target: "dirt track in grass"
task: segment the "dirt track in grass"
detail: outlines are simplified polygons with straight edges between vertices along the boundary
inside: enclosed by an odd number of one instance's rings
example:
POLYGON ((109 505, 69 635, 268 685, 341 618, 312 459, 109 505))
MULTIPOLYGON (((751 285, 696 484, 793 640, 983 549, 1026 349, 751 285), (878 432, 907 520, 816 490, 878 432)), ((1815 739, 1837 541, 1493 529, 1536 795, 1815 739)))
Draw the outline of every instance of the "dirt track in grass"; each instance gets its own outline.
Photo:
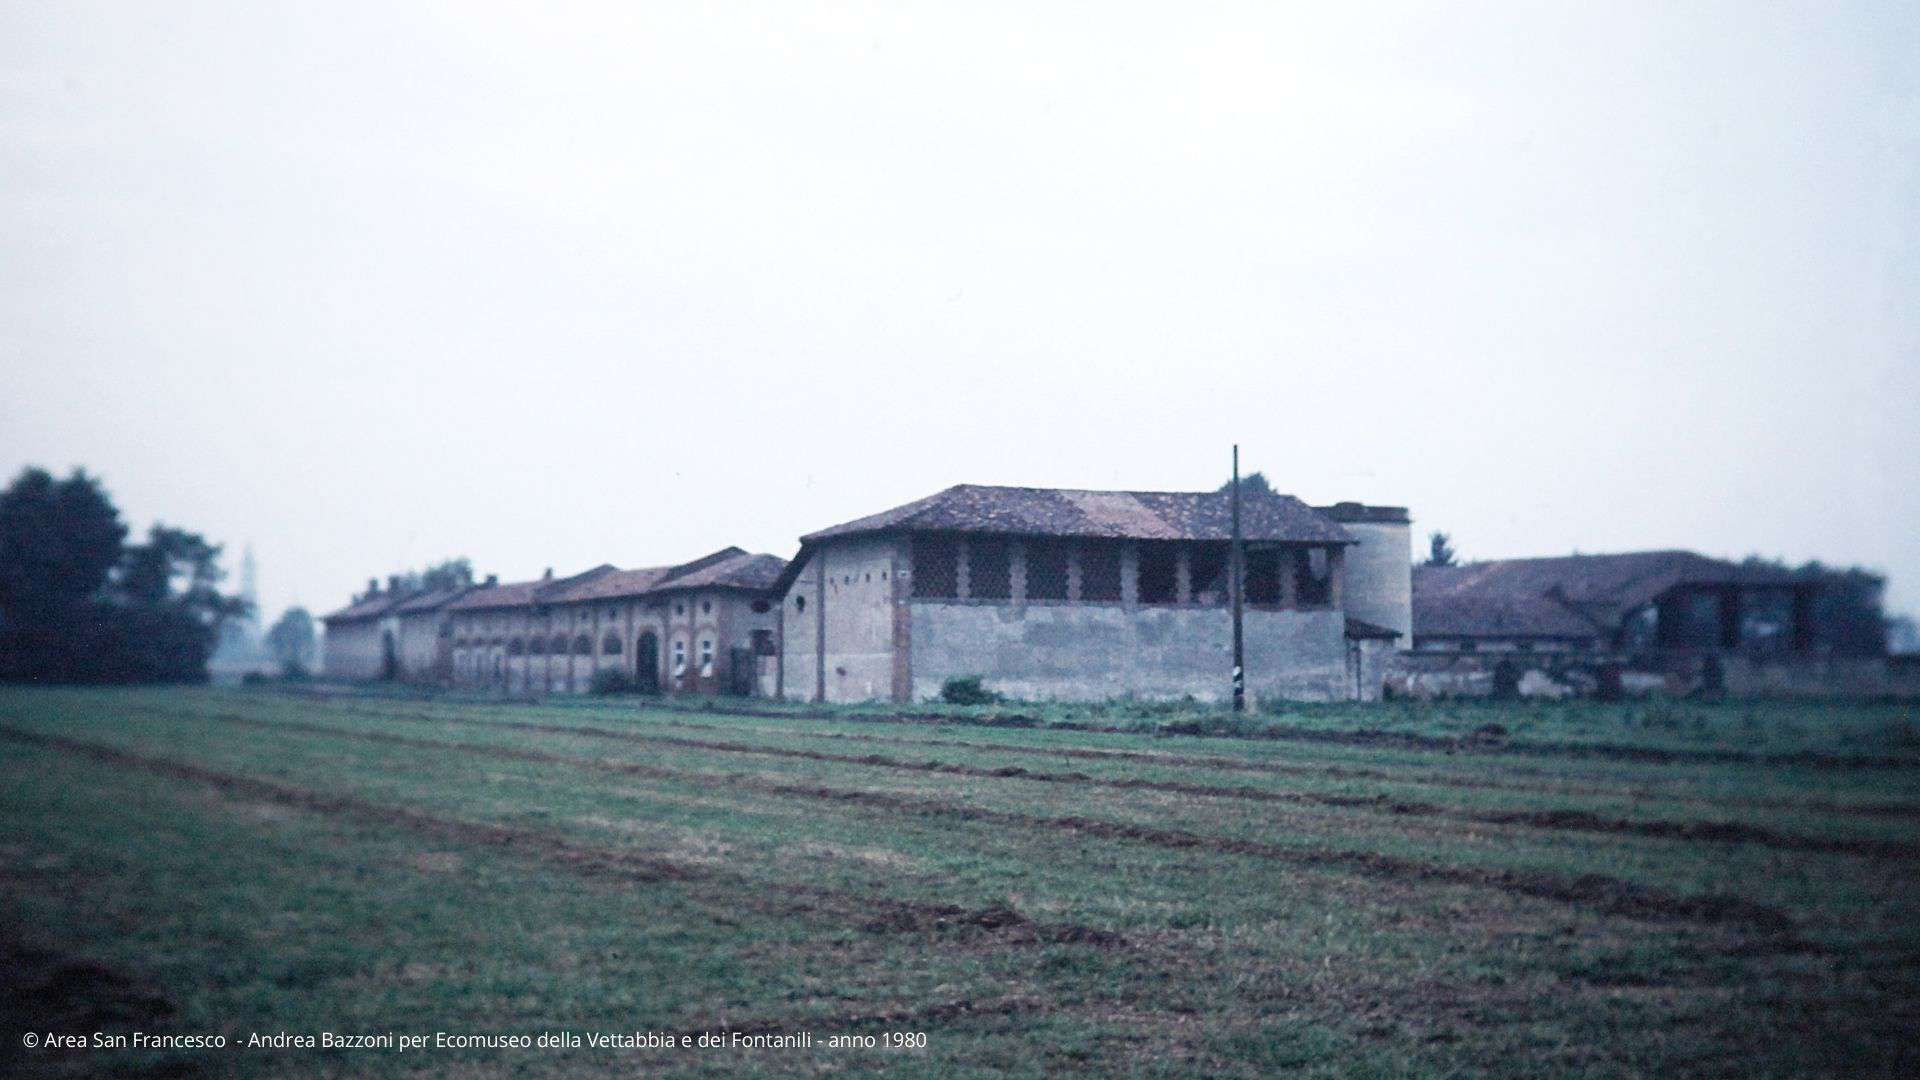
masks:
MULTIPOLYGON (((0 725, 0 738, 50 748, 171 778, 208 785, 225 795, 261 801, 376 825, 394 826, 456 842, 509 850, 538 858, 580 876, 648 883, 718 883, 726 887, 727 902, 778 915, 819 914, 875 932, 992 932, 1001 944, 1059 942, 1123 948, 1125 940, 1113 932, 1078 925, 1037 923, 1005 905, 980 908, 911 902, 867 894, 853 894, 796 883, 783 883, 777 899, 749 887, 746 879, 716 870, 627 851, 590 847, 534 830, 441 817, 414 810, 244 776, 112 747, 0 725)), ((411 744, 396 737, 377 741, 411 744)))
MULTIPOLYGON (((203 719, 261 730, 292 732, 492 758, 550 764, 660 780, 700 783, 723 778, 730 786, 769 795, 827 801, 922 815, 995 823, 1028 830, 1067 833, 1174 849, 1233 854, 1396 880, 1410 880, 1488 888, 1520 896, 1570 904, 1612 916, 1656 920, 1672 919, 1741 926, 1768 934, 1790 934, 1794 922, 1776 906, 1724 894, 1681 895, 1596 873, 1570 878, 1538 871, 1496 870, 1425 862, 1378 853, 1292 847, 1252 840, 1116 822, 1080 816, 1049 817, 893 793, 774 782, 752 776, 708 774, 653 765, 579 757, 534 750, 425 739, 384 732, 367 732, 296 721, 270 721, 232 714, 197 714, 203 719)), ((14 729, 0 728, 0 734, 20 736, 14 729)))
MULTIPOLYGON (((457 719, 423 714, 370 713, 376 716, 432 723, 450 723, 533 733, 568 735, 690 749, 989 779, 1016 779, 1126 791, 1148 791, 1189 796, 1361 810, 1387 814, 1437 818, 1485 825, 1522 827, 1703 842, 1745 843, 1783 850, 1830 853, 1885 859, 1920 859, 1920 843, 1892 839, 1803 835, 1737 822, 1702 820, 1626 819, 1570 809, 1538 810, 1473 810, 1381 795, 1352 796, 1276 791, 1252 787, 1138 779, 1110 779, 1079 772, 1056 772, 1013 766, 994 768, 933 761, 913 762, 878 754, 843 754, 593 727, 462 717, 457 719)), ((193 714, 238 722, 252 719, 234 713, 193 714)))

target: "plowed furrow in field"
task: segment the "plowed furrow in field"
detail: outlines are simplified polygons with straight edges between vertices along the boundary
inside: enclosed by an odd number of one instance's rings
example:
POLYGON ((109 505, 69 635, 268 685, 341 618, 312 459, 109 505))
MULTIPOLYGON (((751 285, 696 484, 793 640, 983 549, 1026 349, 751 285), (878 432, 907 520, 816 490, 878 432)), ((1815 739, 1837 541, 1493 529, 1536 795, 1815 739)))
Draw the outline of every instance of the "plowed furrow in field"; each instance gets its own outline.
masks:
POLYGON ((1261 841, 1075 816, 1054 817, 980 807, 913 795, 778 782, 741 774, 712 774, 623 761, 575 757, 543 751, 419 738, 384 732, 358 731, 296 721, 269 721, 232 714, 199 714, 208 720, 262 729, 304 733, 500 759, 561 765, 623 775, 698 784, 721 781, 734 788, 783 797, 827 801, 915 814, 994 823, 1043 832, 1061 832, 1180 850, 1195 850, 1249 856, 1301 866, 1353 872, 1396 880, 1407 879, 1494 889, 1517 895, 1571 904, 1612 916, 1648 919, 1673 919, 1739 925, 1770 933, 1790 931, 1793 922, 1778 907, 1724 894, 1682 895, 1597 873, 1570 878, 1538 871, 1498 870, 1424 862, 1381 853, 1292 847, 1261 841))
MULTIPOLYGON (((380 714, 387 718, 452 723, 534 733, 570 735, 671 747, 990 779, 1017 779, 1127 791, 1148 791, 1201 797, 1362 810, 1377 813, 1430 817, 1472 823, 1704 842, 1746 843, 1778 849, 1897 859, 1920 858, 1920 843, 1887 839, 1803 835, 1737 822, 1694 820, 1628 819, 1569 809, 1539 810, 1475 810, 1383 796, 1351 796, 1132 778, 1116 779, 1075 772, 1052 772, 1015 766, 995 768, 934 761, 912 762, 877 754, 855 755, 594 727, 464 717, 457 720, 425 714, 380 714)), ((238 718, 240 714, 220 713, 221 718, 238 718)))
MULTIPOLYGON (((1113 932, 1077 925, 1036 923, 1006 906, 980 908, 912 902, 870 894, 854 894, 784 881, 775 896, 743 876, 628 851, 591 847, 535 830, 438 816, 415 810, 226 772, 104 745, 0 725, 0 738, 53 749, 170 778, 205 784, 225 794, 380 826, 397 827, 459 843, 502 849, 541 860, 580 876, 646 883, 709 884, 721 886, 715 899, 777 915, 823 915, 876 932, 986 931, 1003 943, 1064 942, 1123 948, 1125 941, 1113 932)), ((465 750, 460 744, 435 744, 395 736, 377 741, 465 750)), ((313 725, 313 733, 358 735, 313 725)), ((265 728, 279 726, 259 721, 247 721, 265 728)))

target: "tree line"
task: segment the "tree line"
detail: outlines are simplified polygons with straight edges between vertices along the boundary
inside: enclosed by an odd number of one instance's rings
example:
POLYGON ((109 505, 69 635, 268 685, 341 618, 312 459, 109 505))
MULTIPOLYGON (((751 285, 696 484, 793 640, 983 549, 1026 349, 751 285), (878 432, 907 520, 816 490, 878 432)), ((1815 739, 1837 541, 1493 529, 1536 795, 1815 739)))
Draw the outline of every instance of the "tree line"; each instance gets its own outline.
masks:
POLYGON ((194 532, 162 524, 151 526, 142 542, 128 543, 129 531, 101 482, 81 469, 60 480, 45 469, 28 467, 0 495, 0 680, 72 683, 199 682, 207 679, 207 664, 223 622, 248 613, 244 600, 221 593, 220 547, 194 532))

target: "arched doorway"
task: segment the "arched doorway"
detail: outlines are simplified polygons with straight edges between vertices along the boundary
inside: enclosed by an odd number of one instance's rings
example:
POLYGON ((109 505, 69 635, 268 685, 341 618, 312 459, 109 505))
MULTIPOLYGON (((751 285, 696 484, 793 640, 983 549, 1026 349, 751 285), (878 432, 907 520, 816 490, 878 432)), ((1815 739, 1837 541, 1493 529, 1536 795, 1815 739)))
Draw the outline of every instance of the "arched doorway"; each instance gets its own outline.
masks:
POLYGON ((635 666, 634 675, 636 687, 641 691, 647 693, 656 693, 659 688, 659 648, 657 636, 651 630, 641 633, 635 648, 635 666))

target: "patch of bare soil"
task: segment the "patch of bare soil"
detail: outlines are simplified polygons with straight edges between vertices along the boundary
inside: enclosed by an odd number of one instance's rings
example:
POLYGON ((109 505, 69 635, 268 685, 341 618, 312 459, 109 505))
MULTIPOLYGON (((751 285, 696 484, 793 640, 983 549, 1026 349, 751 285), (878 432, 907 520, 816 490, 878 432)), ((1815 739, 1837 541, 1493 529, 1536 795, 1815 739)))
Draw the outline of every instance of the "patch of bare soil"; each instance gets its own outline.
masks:
POLYGON ((25 1053, 20 1038, 24 1032, 83 1034, 156 1029, 177 1012, 175 1006, 162 991, 129 974, 94 960, 26 944, 18 927, 0 925, 0 1074, 15 1075, 52 1058, 79 1056, 43 1051, 25 1053))
MULTIPOLYGON (((1678 919, 1744 925, 1770 934, 1790 931, 1792 922, 1779 908, 1726 895, 1683 896, 1603 875, 1585 875, 1573 880, 1540 872, 1504 871, 1423 862, 1377 853, 1289 847, 1266 842, 1075 816, 1051 817, 951 803, 942 800, 884 792, 781 783, 750 776, 725 776, 731 786, 779 796, 806 798, 966 820, 985 821, 1038 831, 1068 832, 1176 849, 1200 849, 1393 878, 1406 877, 1496 889, 1520 895, 1574 904, 1611 915, 1649 919, 1678 919)), ((361 732, 293 721, 273 722, 244 717, 224 717, 229 722, 444 752, 544 763, 676 781, 711 782, 715 776, 658 766, 575 757, 517 748, 485 746, 416 738, 383 732, 361 732)), ((65 744, 72 741, 0 728, 0 735, 65 744)), ((73 741, 73 749, 119 755, 124 753, 73 741)), ((521 833, 501 826, 465 825, 473 829, 521 833)), ((546 844, 565 843, 541 834, 529 834, 546 844)), ((192 766, 170 765, 175 769, 203 771, 192 766)))

